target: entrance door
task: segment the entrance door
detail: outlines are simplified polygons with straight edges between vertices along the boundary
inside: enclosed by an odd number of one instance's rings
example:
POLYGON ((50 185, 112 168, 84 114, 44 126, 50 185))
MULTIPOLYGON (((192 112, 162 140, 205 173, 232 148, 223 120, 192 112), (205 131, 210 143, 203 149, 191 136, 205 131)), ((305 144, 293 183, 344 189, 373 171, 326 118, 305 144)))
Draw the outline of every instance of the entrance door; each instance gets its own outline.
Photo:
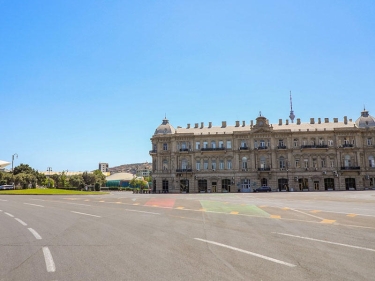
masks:
POLYGON ((356 187, 355 178, 346 178, 345 181, 346 190, 356 190, 356 187))
POLYGON ((278 187, 279 191, 288 191, 288 179, 284 178, 280 178, 279 180, 278 178, 278 187))
POLYGON ((241 181, 241 192, 247 192, 245 193, 251 192, 251 186, 250 181, 249 179, 245 179, 241 181))
POLYGON ((180 181, 180 189, 181 193, 189 193, 189 180, 185 179, 181 180, 180 181))
POLYGON ((211 192, 216 193, 217 191, 217 182, 212 182, 211 187, 211 192))

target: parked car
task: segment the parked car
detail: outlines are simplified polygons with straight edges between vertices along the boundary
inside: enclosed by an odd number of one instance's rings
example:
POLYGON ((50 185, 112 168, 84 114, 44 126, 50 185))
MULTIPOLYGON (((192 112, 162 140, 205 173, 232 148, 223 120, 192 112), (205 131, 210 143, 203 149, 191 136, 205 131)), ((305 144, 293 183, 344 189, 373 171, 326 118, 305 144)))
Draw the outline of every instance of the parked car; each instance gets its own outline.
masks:
POLYGON ((10 190, 14 189, 14 186, 12 185, 0 185, 0 190, 10 190))
POLYGON ((262 186, 253 190, 255 191, 253 192, 271 192, 271 187, 267 186, 262 186))

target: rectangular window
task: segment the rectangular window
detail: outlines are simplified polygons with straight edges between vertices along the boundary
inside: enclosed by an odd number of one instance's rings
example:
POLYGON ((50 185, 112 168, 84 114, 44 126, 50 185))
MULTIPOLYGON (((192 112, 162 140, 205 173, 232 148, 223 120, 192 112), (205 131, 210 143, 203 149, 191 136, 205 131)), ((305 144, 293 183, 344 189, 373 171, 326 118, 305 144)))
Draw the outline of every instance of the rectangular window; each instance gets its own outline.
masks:
POLYGON ((294 147, 298 147, 298 140, 296 139, 294 139, 294 147))
POLYGON ((319 141, 319 145, 324 145, 324 139, 320 138, 319 141))
POLYGON ((295 166, 296 168, 300 168, 300 166, 299 159, 295 159, 295 166))
POLYGON ((200 150, 201 149, 200 144, 200 142, 196 142, 196 150, 200 150))
POLYGON ((230 140, 226 142, 226 147, 227 149, 231 149, 232 148, 231 145, 231 141, 230 140))
POLYGON ((186 149, 186 144, 187 143, 183 142, 181 144, 181 149, 186 149))
POLYGON ((241 140, 241 146, 242 148, 246 148, 247 146, 247 144, 245 140, 241 140))
POLYGON ((208 160, 204 160, 204 164, 203 169, 206 170, 208 169, 208 160))
POLYGON ((232 161, 231 160, 227 160, 227 169, 232 169, 232 161))
POLYGON ((333 168, 334 166, 334 160, 330 160, 330 167, 333 168))
POLYGON ((328 140, 328 144, 329 146, 333 146, 333 140, 328 140))
POLYGON ((304 168, 308 168, 309 166, 308 159, 304 159, 304 168))
POLYGON ((260 142, 260 147, 265 147, 266 145, 265 146, 265 142, 266 141, 262 140, 260 142))
POLYGON ((213 159, 211 165, 212 163, 212 169, 215 170, 216 170, 216 161, 214 160, 213 159))
POLYGON ((208 148, 208 143, 209 142, 205 141, 203 143, 203 148, 208 148))
POLYGON ((258 143, 255 139, 254 144, 254 148, 258 148, 258 143))
POLYGON ((162 187, 163 191, 168 191, 169 187, 168 180, 163 180, 162 183, 162 187))
POLYGON ((372 145, 372 138, 368 138, 367 141, 367 145, 370 146, 372 145))
POLYGON ((215 141, 211 141, 211 148, 216 148, 216 142, 215 141))
POLYGON ((199 171, 200 169, 200 165, 201 163, 200 162, 196 162, 196 170, 199 171))
POLYGON ((222 170, 224 169, 224 162, 225 161, 221 160, 219 162, 219 169, 222 170))
POLYGON ((325 159, 321 159, 321 167, 324 168, 325 168, 326 164, 325 166, 325 159))
POLYGON ((219 141, 219 148, 224 148, 224 142, 223 141, 219 141))
POLYGON ((168 146, 167 143, 164 143, 163 146, 163 150, 168 150, 168 146))

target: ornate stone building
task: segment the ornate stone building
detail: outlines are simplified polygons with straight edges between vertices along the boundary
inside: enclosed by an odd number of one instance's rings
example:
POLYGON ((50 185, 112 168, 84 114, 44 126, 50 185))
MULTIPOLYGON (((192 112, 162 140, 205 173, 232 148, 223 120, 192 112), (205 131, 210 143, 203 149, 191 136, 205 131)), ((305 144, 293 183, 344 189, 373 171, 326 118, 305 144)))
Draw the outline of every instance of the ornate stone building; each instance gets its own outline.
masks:
POLYGON ((175 129, 166 118, 151 137, 152 147, 150 154, 152 158, 153 186, 154 192, 252 192, 254 188, 265 185, 270 187, 275 191, 307 191, 375 189, 375 120, 365 109, 355 122, 345 117, 340 122, 336 117, 331 121, 327 118, 310 119, 310 123, 302 123, 298 118, 296 123, 279 120, 278 124, 270 124, 268 120, 261 115, 249 123, 236 121, 234 126, 228 126, 224 120, 221 126, 215 127, 210 121, 207 127, 203 123, 175 129))

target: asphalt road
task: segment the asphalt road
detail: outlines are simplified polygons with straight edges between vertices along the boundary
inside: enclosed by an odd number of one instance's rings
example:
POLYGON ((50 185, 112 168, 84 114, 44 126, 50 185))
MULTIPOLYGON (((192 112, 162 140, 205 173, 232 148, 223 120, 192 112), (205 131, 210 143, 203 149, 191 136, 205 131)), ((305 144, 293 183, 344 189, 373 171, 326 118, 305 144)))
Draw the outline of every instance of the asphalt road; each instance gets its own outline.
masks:
POLYGON ((371 280, 375 280, 375 191, 349 191, 345 192, 240 194, 133 194, 129 192, 116 192, 103 196, 14 196, 0 195, 0 280, 198 280, 371 280))

